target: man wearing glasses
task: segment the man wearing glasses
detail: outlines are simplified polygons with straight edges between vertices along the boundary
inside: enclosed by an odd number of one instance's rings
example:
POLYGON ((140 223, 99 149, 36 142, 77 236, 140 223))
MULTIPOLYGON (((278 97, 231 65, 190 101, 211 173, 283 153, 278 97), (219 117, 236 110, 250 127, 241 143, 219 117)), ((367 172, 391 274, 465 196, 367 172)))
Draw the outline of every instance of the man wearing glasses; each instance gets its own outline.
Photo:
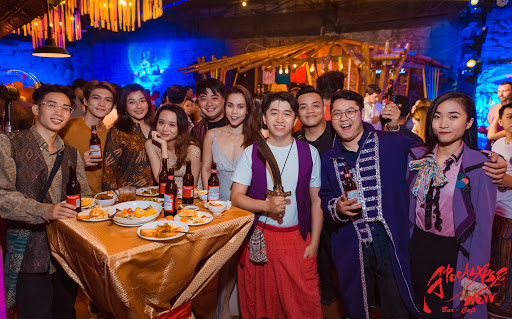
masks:
POLYGON ((69 166, 76 167, 77 177, 81 185, 82 196, 91 194, 86 178, 83 161, 77 150, 65 144, 57 134, 66 125, 70 118, 74 108, 75 94, 67 87, 56 85, 44 85, 33 92, 34 103, 32 110, 36 117, 34 125, 30 129, 0 135, 0 217, 7 220, 7 249, 5 261, 7 271, 5 275, 7 308, 11 309, 17 304, 18 318, 74 318, 74 306, 77 290, 77 285, 66 274, 51 257, 46 235, 46 224, 59 218, 73 218, 76 214, 74 205, 60 202, 65 199, 65 186, 69 179, 69 166))
MULTIPOLYGON (((398 133, 376 131, 373 126, 363 121, 364 97, 352 91, 340 91, 333 96, 331 102, 331 113, 332 125, 336 133, 332 148, 322 156, 322 185, 319 193, 325 217, 336 223, 337 228, 332 234, 331 241, 333 258, 338 274, 340 291, 344 309, 348 318, 369 318, 369 307, 380 305, 383 318, 409 319, 409 313, 419 315, 413 303, 409 271, 408 246, 408 192, 405 181, 408 153, 410 148, 417 146, 416 142, 398 133), (359 193, 358 199, 347 199, 341 182, 344 178, 343 172, 345 167, 349 168, 351 175, 357 186, 359 193), (376 295, 380 295, 380 300, 376 300, 376 295)), ((382 116, 391 119, 386 128, 391 132, 399 130, 398 120, 401 110, 392 102, 382 112, 382 116)))

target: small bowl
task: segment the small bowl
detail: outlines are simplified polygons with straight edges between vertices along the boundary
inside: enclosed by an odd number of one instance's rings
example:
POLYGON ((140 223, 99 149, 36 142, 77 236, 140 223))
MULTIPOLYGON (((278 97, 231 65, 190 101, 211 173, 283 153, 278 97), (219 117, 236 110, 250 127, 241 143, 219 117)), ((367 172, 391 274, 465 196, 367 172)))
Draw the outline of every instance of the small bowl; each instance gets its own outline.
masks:
POLYGON ((229 210, 231 207, 231 202, 229 201, 209 201, 207 204, 208 209, 216 216, 220 216, 220 214, 226 210, 229 210), (211 204, 219 205, 220 206, 215 206, 211 204))
POLYGON ((198 192, 198 196, 201 200, 205 202, 207 201, 207 197, 208 191, 206 190, 202 190, 198 192))
POLYGON ((115 192, 111 191, 106 191, 104 192, 103 192, 96 194, 94 198, 96 203, 97 204, 101 205, 103 207, 110 206, 114 205, 118 197, 115 192), (106 194, 108 193, 113 196, 113 198, 104 200, 97 199, 97 196, 101 194, 106 194))

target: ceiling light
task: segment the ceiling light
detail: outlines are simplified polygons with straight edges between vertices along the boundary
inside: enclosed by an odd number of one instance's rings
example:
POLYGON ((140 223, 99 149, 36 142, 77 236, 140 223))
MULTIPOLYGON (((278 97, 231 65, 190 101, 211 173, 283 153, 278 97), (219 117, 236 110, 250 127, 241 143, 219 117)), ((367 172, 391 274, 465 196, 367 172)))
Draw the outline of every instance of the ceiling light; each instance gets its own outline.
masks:
MULTIPOLYGON (((66 49, 61 47, 57 46, 55 40, 53 39, 52 24, 50 24, 47 28, 48 37, 45 42, 45 45, 36 48, 32 54, 34 56, 44 57, 63 58, 69 57, 71 56, 66 49)), ((47 12, 49 17, 49 8, 47 6, 47 12)), ((48 2, 47 5, 48 6, 48 2)))
POLYGON ((245 1, 243 1, 242 3, 242 7, 243 5, 244 7, 247 6, 247 2, 245 1))

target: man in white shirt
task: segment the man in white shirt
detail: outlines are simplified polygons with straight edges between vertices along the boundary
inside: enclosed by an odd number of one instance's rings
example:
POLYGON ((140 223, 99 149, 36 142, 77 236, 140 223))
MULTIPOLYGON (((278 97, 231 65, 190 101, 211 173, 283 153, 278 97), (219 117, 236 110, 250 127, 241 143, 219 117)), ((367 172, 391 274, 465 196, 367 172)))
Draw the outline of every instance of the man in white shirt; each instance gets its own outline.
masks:
POLYGON ((232 178, 233 182, 231 197, 233 205, 254 212, 256 220, 250 242, 249 249, 245 249, 238 272, 238 279, 241 313, 243 318, 288 318, 307 319, 322 318, 318 285, 318 277, 316 259, 323 219, 318 192, 321 184, 320 177, 320 158, 316 148, 303 141, 292 138, 292 130, 297 119, 298 109, 298 101, 288 92, 276 92, 265 95, 262 103, 263 119, 269 130, 268 144, 277 162, 281 173, 284 191, 291 191, 291 197, 265 195, 268 189, 274 189, 273 176, 269 173, 268 165, 257 148, 257 143, 250 146, 243 153, 232 178))
POLYGON ((379 112, 375 109, 375 105, 379 99, 382 91, 378 85, 374 84, 369 84, 365 91, 364 104, 363 117, 363 121, 373 125, 375 129, 380 130, 382 128, 379 117, 379 112))

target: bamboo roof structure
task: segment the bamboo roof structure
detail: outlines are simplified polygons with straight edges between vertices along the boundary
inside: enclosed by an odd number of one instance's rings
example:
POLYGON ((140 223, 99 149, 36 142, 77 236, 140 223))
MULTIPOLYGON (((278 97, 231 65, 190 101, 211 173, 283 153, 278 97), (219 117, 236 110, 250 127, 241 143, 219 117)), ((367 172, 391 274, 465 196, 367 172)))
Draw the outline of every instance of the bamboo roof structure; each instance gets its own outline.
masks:
POLYGON ((306 66, 308 83, 312 85, 312 72, 315 72, 317 76, 324 72, 332 70, 340 70, 345 66, 349 66, 349 78, 352 73, 356 77, 359 91, 363 90, 366 85, 373 83, 379 84, 380 87, 384 87, 385 81, 391 79, 396 80, 401 69, 409 58, 411 66, 418 65, 427 65, 439 68, 449 68, 430 58, 409 56, 410 45, 406 43, 403 47, 396 45, 392 46, 389 40, 382 46, 345 38, 335 33, 329 33, 304 42, 251 52, 231 57, 224 57, 217 60, 213 55, 211 61, 206 62, 203 57, 198 59, 198 63, 177 70, 186 73, 197 72, 205 77, 208 73, 212 77, 216 77, 225 80, 226 71, 237 69, 237 74, 259 68, 274 68, 278 67, 291 68, 292 72, 302 66, 306 66), (385 74, 377 79, 377 70, 381 70, 380 74, 385 74))

